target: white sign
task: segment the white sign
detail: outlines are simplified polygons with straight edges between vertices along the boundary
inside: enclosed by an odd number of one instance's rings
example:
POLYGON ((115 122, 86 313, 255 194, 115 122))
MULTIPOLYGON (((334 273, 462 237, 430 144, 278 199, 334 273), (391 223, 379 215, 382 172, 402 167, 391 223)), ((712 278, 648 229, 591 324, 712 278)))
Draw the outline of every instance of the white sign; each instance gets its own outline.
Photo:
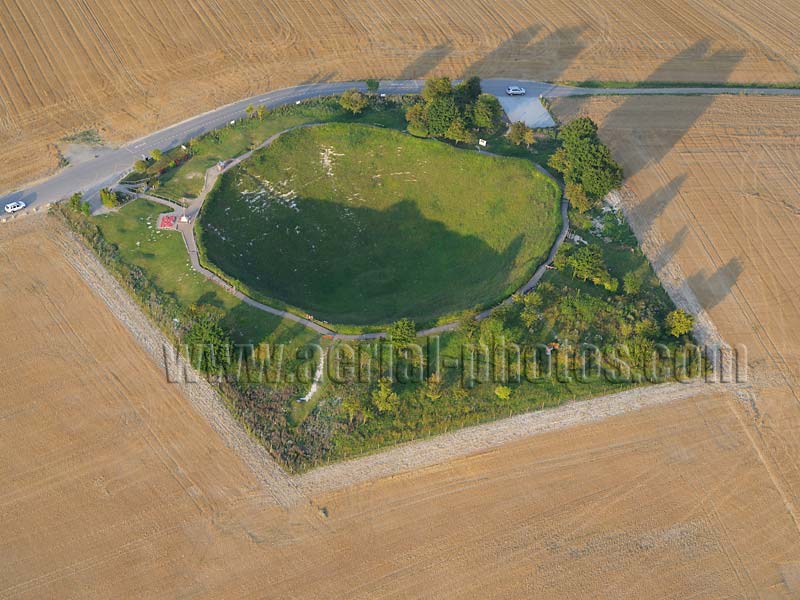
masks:
POLYGON ((486 147, 487 145, 487 141, 483 139, 479 139, 478 142, 480 147, 486 147))

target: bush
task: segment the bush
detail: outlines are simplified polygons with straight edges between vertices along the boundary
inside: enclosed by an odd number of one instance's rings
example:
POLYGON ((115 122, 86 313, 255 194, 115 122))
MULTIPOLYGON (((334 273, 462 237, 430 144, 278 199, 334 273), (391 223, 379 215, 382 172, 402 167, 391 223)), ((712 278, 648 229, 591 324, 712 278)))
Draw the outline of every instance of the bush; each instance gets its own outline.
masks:
POLYGON ((79 191, 71 195, 68 202, 69 207, 74 211, 79 211, 81 208, 82 199, 82 195, 79 191))
POLYGON ((142 173, 147 172, 148 164, 145 160, 141 159, 135 161, 133 167, 135 172, 142 173))
POLYGON ((676 309, 668 314, 665 321, 670 334, 675 337, 679 337, 688 334, 692 330, 694 323, 694 317, 686 312, 682 309, 676 309))
POLYGON ((413 343, 416 339, 416 326, 414 321, 407 318, 403 318, 391 324, 387 331, 387 335, 395 344, 402 345, 413 343))
POLYGON ((107 188, 100 189, 100 196, 101 202, 105 207, 110 208, 114 208, 119 206, 119 198, 116 192, 111 191, 107 188))
POLYGON ((508 138, 510 142, 516 145, 520 145, 524 144, 529 147, 535 143, 534 131, 523 122, 519 121, 512 123, 508 133, 508 138))
POLYGON ((339 100, 339 104, 346 110, 354 114, 360 114, 369 104, 369 99, 362 93, 355 89, 344 91, 339 100))
POLYGON ((639 293, 643 284, 642 277, 637 272, 633 271, 625 274, 623 278, 623 289, 626 294, 631 295, 635 295, 639 293))

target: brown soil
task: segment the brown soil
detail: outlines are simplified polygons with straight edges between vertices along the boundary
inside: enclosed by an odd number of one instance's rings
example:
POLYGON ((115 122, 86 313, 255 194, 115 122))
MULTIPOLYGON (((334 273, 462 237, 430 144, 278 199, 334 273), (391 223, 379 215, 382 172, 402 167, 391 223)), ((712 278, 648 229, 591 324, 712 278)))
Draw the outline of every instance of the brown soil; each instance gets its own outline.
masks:
POLYGON ((417 78, 431 74, 509 76, 547 80, 570 79, 681 81, 797 82, 800 62, 795 26, 797 7, 782 0, 709 0, 701 4, 674 1, 536 2, 465 0, 459 3, 403 0, 321 0, 317 2, 192 0, 165 4, 144 0, 55 0, 39 3, 0 0, 0 162, 0 191, 55 170, 58 160, 55 146, 64 135, 95 127, 108 142, 120 143, 196 114, 256 93, 307 82, 367 78, 417 78))

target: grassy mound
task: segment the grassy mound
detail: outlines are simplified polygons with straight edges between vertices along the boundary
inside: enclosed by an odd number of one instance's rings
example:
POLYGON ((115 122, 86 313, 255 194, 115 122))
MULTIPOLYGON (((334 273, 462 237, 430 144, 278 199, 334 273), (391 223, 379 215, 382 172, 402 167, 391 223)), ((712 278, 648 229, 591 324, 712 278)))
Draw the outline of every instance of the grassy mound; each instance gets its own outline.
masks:
POLYGON ((527 161, 483 155, 434 141, 416 139, 392 130, 353 124, 332 124, 293 130, 224 175, 206 203, 197 229, 205 260, 260 296, 280 300, 333 323, 378 324, 409 316, 424 324, 461 310, 494 303, 521 285, 546 255, 560 227, 558 187, 527 161))

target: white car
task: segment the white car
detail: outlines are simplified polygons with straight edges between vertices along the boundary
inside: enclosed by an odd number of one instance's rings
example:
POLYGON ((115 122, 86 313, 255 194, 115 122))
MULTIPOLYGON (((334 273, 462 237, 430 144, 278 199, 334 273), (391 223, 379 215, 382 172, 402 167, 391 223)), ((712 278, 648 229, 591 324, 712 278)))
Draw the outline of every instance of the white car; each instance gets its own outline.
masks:
POLYGON ((20 201, 15 201, 5 205, 5 213, 13 213, 23 209, 26 207, 25 203, 20 201))
POLYGON ((520 95, 526 95, 526 89, 518 86, 508 86, 506 90, 507 95, 511 96, 520 95))

